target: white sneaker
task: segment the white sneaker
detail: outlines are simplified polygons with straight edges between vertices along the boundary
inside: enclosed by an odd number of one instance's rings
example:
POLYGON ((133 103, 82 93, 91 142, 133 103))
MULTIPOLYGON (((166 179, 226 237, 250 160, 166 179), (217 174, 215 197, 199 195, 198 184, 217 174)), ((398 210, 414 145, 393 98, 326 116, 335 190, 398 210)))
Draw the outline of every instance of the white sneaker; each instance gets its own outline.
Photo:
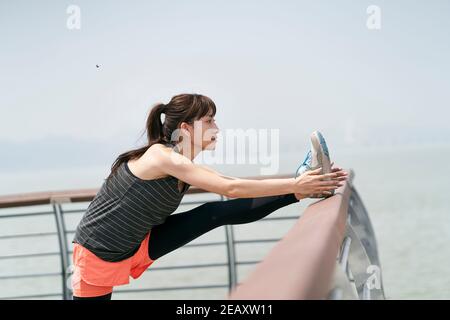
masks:
MULTIPOLYGON (((307 171, 314 170, 322 166, 321 174, 331 173, 331 163, 328 148, 324 138, 322 134, 318 131, 314 131, 310 137, 310 149, 307 154, 302 164, 296 169, 295 177, 300 175, 307 171)), ((311 196, 311 198, 316 198, 329 197, 334 194, 334 190, 331 190, 331 195, 327 195, 317 194, 311 196)), ((329 177, 327 180, 331 180, 329 177)))

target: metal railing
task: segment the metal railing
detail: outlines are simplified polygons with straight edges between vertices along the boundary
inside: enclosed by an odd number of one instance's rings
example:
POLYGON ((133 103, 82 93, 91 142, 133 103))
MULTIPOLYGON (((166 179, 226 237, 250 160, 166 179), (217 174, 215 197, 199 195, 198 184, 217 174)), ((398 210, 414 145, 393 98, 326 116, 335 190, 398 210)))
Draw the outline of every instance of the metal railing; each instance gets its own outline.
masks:
MULTIPOLYGON (((32 208, 35 212, 25 212, 1 214, 0 210, 0 224, 5 225, 7 219, 45 218, 53 216, 55 224, 54 230, 42 232, 24 232, 17 234, 0 234, 0 240, 25 239, 57 237, 58 250, 43 252, 19 254, 0 255, 0 261, 15 260, 30 258, 54 257, 59 258, 60 272, 22 273, 3 275, 0 267, 0 287, 2 281, 25 279, 35 279, 45 277, 61 277, 61 290, 57 292, 8 296, 0 296, 0 299, 23 299, 54 298, 71 299, 72 295, 69 283, 72 270, 70 261, 72 252, 68 245, 68 237, 72 237, 75 231, 66 229, 67 217, 73 214, 82 214, 87 209, 64 209, 65 204, 86 204, 92 200, 99 189, 83 189, 66 191, 33 193, 0 197, 0 209, 23 208, 32 208), (42 207, 47 209, 48 205, 52 210, 38 211, 42 207)), ((337 262, 343 267, 341 274, 337 269, 335 276, 335 287, 330 293, 330 299, 345 298, 380 299, 384 298, 383 289, 378 290, 367 290, 367 278, 361 270, 368 266, 380 266, 374 232, 366 210, 357 192, 352 185, 349 206, 349 210, 346 236, 337 262)), ((151 267, 151 272, 166 270, 191 270, 205 268, 228 268, 228 283, 221 283, 201 285, 171 286, 144 288, 122 289, 118 292, 124 293, 157 292, 177 290, 214 289, 220 288, 227 289, 229 294, 238 284, 238 266, 259 264, 260 260, 245 260, 241 261, 237 259, 236 247, 243 244, 264 243, 277 243, 281 238, 272 238, 237 240, 234 234, 235 228, 232 224, 223 226, 225 241, 213 241, 201 243, 189 243, 179 249, 195 247, 224 247, 226 251, 226 262, 202 263, 151 267)), ((269 216, 254 222, 276 221, 295 221, 301 216, 296 214, 280 217, 269 216)), ((208 192, 191 186, 186 195, 212 195, 208 192)), ((252 179, 273 178, 286 178, 292 176, 284 175, 247 177, 252 179)), ((180 205, 193 205, 202 204, 210 200, 184 201, 180 205)), ((220 196, 218 200, 225 201, 226 197, 220 196)))
MULTIPOLYGON (((37 240, 47 237, 57 237, 58 250, 32 253, 0 255, 0 264, 4 261, 31 258, 38 258, 59 257, 60 272, 24 273, 20 273, 4 275, 0 271, 0 287, 2 281, 8 280, 31 279, 46 277, 61 277, 61 291, 35 294, 7 296, 0 296, 0 299, 19 299, 54 298, 71 299, 72 295, 69 282, 72 271, 71 266, 71 255, 73 251, 69 249, 68 240, 74 235, 75 231, 66 229, 66 218, 72 214, 83 214, 86 209, 65 209, 63 205, 76 203, 85 205, 92 201, 99 189, 85 189, 81 190, 75 190, 52 192, 42 192, 19 195, 0 196, 0 223, 6 225, 8 219, 23 220, 23 224, 27 225, 26 218, 47 218, 53 216, 55 224, 54 230, 43 232, 23 232, 15 234, 0 234, 0 248, 2 240, 26 239, 30 241, 37 240), (2 214, 1 209, 12 209, 30 209, 35 212, 23 212, 2 214)), ((121 293, 162 291, 224 288, 230 290, 238 283, 237 269, 238 265, 251 265, 259 262, 254 260, 237 261, 236 249, 237 245, 253 243, 269 243, 278 241, 278 238, 260 239, 236 240, 234 236, 234 226, 230 225, 220 226, 224 231, 224 241, 213 241, 202 243, 189 243, 179 249, 195 247, 224 247, 226 251, 226 262, 186 264, 173 266, 152 267, 151 272, 166 270, 189 270, 205 268, 228 268, 228 282, 224 283, 192 286, 192 285, 183 286, 130 289, 120 289, 121 293)), ((185 195, 212 195, 208 192, 192 186, 185 195)), ((274 220, 296 220, 298 216, 288 217, 267 217, 261 220, 267 221, 274 220)), ((201 205, 209 200, 186 201, 183 199, 181 205, 201 205)), ((286 175, 268 176, 269 177, 287 178, 286 175)), ((223 201, 227 199, 223 196, 219 196, 217 200, 223 201)), ((260 179, 263 177, 248 177, 254 179, 260 179)))

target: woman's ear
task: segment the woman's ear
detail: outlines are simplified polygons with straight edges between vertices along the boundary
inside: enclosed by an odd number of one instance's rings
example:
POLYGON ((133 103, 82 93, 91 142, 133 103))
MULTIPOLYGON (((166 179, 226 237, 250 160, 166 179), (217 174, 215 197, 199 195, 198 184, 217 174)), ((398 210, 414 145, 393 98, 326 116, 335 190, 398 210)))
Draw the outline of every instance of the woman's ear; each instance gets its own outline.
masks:
POLYGON ((179 142, 183 141, 183 136, 184 134, 189 141, 189 139, 192 135, 193 137, 193 132, 191 132, 192 128, 188 123, 184 122, 183 121, 180 125, 179 130, 180 130, 179 135, 179 142))
POLYGON ((187 130, 185 131, 190 132, 190 125, 188 123, 184 122, 183 121, 180 125, 180 129, 183 130, 187 130))

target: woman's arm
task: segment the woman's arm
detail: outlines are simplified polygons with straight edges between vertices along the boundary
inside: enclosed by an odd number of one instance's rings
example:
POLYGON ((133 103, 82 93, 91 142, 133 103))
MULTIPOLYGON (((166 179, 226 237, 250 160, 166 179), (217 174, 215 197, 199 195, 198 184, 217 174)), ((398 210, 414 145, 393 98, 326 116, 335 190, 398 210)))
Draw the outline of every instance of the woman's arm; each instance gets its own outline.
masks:
POLYGON ((227 176, 211 168, 204 165, 200 165, 198 164, 196 165, 210 172, 215 173, 215 174, 220 176, 223 177, 230 179, 238 179, 235 177, 227 176))
POLYGON ((244 198, 257 197, 269 195, 280 195, 289 193, 293 193, 294 187, 293 183, 295 179, 276 179, 256 180, 242 179, 224 176, 213 170, 204 166, 196 164, 186 157, 176 152, 160 149, 154 153, 153 158, 158 165, 158 170, 175 177, 193 186, 195 186, 207 191, 223 195, 230 198, 244 198))
MULTIPOLYGON (((324 185, 318 184, 312 189, 312 179, 304 179, 301 184, 299 179, 292 178, 276 179, 265 179, 261 180, 245 179, 224 176, 211 169, 205 169, 205 167, 194 163, 186 157, 176 152, 161 149, 154 153, 154 159, 157 164, 159 170, 167 174, 175 177, 183 181, 207 191, 223 195, 230 198, 246 198, 279 195, 291 193, 314 193, 309 190, 324 191, 325 186, 329 187, 325 190, 335 189, 328 186, 336 183, 337 182, 323 181, 324 185)), ((317 175, 313 177, 323 177, 323 175, 317 175)))

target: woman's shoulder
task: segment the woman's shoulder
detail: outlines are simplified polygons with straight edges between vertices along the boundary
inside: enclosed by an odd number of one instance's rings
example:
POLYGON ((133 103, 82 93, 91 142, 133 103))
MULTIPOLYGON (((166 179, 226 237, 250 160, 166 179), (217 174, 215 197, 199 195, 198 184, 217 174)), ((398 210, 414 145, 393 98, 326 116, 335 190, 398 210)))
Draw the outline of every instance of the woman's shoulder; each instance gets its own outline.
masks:
POLYGON ((160 155, 166 155, 173 151, 173 145, 165 143, 154 143, 149 147, 143 156, 148 157, 150 158, 151 156, 160 155))
POLYGON ((149 147, 149 149, 140 157, 136 159, 128 160, 126 164, 127 169, 129 169, 134 176, 142 180, 151 180, 163 178, 167 178, 168 176, 164 171, 160 169, 161 167, 159 163, 157 163, 167 156, 170 151, 170 147, 165 146, 164 144, 156 143, 149 147))
POLYGON ((192 161, 187 158, 178 148, 177 146, 169 143, 164 144, 160 143, 156 143, 151 145, 143 156, 146 162, 151 163, 155 165, 159 165, 164 168, 168 165, 175 163, 177 164, 184 163, 192 163, 192 161))

